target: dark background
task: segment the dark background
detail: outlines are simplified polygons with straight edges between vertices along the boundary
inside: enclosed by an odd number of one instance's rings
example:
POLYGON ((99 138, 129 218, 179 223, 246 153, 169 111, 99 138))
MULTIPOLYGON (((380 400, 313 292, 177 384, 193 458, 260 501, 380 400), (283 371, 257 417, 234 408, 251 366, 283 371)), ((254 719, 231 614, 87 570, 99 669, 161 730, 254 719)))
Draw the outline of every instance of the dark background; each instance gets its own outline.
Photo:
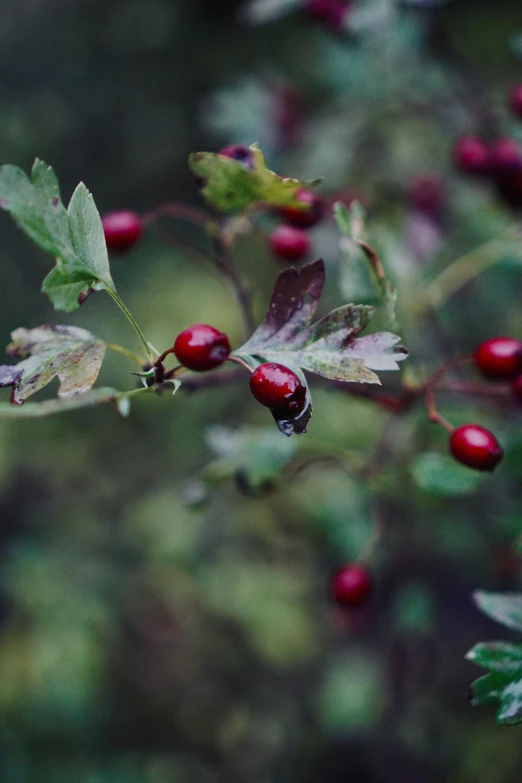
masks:
MULTIPOLYGON (((127 421, 105 408, 34 421, 0 420, 0 779, 9 783, 222 783, 328 783, 338 781, 402 783, 520 781, 520 730, 495 728, 491 709, 471 710, 465 694, 477 671, 463 656, 477 640, 506 635, 477 612, 469 595, 474 588, 517 589, 519 564, 515 545, 520 534, 521 418, 514 404, 443 397, 444 412, 457 423, 471 420, 493 426, 508 454, 500 472, 462 490, 462 473, 455 496, 415 477, 419 454, 446 452, 445 434, 427 424, 422 406, 387 426, 387 412, 318 384, 308 446, 338 448, 371 460, 376 448, 392 449, 393 459, 371 490, 331 464, 316 465, 261 498, 247 497, 231 478, 218 484, 204 508, 188 508, 185 484, 215 459, 208 440, 209 426, 273 428, 243 385, 136 402, 127 421), (370 608, 345 615, 328 605, 325 587, 331 568, 356 556, 366 543, 375 513, 384 519, 384 534, 372 561, 379 587, 370 608)), ((426 319, 416 309, 429 280, 454 259, 496 237, 518 219, 486 185, 467 181, 451 168, 451 144, 464 132, 522 136, 522 127, 505 108, 507 90, 522 74, 522 13, 519 2, 455 2, 436 10, 400 8, 393 3, 359 3, 392 13, 350 37, 328 31, 299 12, 255 28, 241 25, 234 2, 146 0, 4 0, 0 5, 0 160, 28 169, 36 155, 55 167, 66 200, 80 179, 91 189, 101 213, 121 207, 147 212, 166 200, 203 205, 186 162, 190 151, 260 141, 272 169, 305 179, 325 175, 321 193, 365 200, 385 263, 398 286, 403 339, 412 353, 407 366, 420 377, 494 333, 522 335, 520 247, 505 247, 494 264, 426 319), (431 225, 412 213, 407 195, 412 178, 427 171, 442 177, 447 191, 444 219, 431 225), (289 100, 300 121, 289 131, 280 114, 289 100)), ((154 344, 167 348, 182 327, 207 321, 227 331, 236 346, 241 338, 240 318, 224 282, 152 231, 130 255, 114 260, 113 274, 119 289, 154 344)), ((3 216, 0 222, 2 289, 0 328, 5 345, 13 328, 60 322, 85 326, 100 337, 137 348, 127 324, 101 293, 73 315, 56 314, 38 288, 50 262, 3 216)), ((256 287, 255 312, 260 317, 279 267, 265 247, 263 222, 256 236, 240 241, 236 263, 256 287)), ((330 273, 325 308, 347 301, 350 277, 339 278, 338 234, 331 220, 314 231, 315 253, 324 255, 330 273)), ((132 385, 125 359, 110 355, 100 381, 126 389, 132 385)), ((175 224, 182 237, 198 238, 189 228, 175 224)), ((384 385, 392 394, 398 380, 389 378, 384 385)))

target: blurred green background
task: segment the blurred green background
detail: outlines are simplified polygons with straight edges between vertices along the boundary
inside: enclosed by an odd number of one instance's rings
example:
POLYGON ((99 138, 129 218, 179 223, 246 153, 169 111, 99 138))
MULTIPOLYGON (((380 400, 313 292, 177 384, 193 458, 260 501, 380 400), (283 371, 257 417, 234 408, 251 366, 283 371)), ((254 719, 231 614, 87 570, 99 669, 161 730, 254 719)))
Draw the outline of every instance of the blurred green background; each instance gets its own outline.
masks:
MULTIPOLYGON (((507 450, 505 465, 491 478, 458 470, 445 460, 446 435, 427 423, 423 406, 395 419, 369 403, 314 383, 314 415, 308 437, 286 441, 242 384, 136 402, 127 421, 105 408, 36 421, 0 421, 0 779, 9 783, 334 783, 519 782, 522 756, 519 730, 496 729, 490 709, 471 710, 465 692, 478 671, 462 657, 475 641, 504 634, 480 615, 470 601, 470 590, 520 588, 517 537, 521 535, 522 419, 514 404, 440 395, 441 408, 456 424, 471 420, 491 426, 507 450), (352 614, 333 609, 326 597, 328 574, 365 547, 376 515, 384 532, 371 560, 379 589, 370 607, 352 614), (328 461, 277 477, 277 467, 312 450, 341 450, 361 461, 388 450, 392 455, 379 479, 365 485, 328 461), (201 472, 213 485, 204 499, 201 472)), ((506 92, 522 75, 522 12, 520 1, 399 4, 386 0, 357 3, 351 34, 341 35, 312 22, 300 8, 260 25, 245 25, 237 15, 242 3, 208 0, 4 0, 0 8, 0 160, 28 168, 36 155, 54 166, 67 199, 78 181, 85 180, 102 212, 122 207, 145 212, 166 201, 203 205, 185 161, 191 151, 259 141, 272 169, 304 179, 324 176, 324 197, 360 198, 368 207, 370 232, 399 291, 400 334, 412 353, 406 371, 421 376, 491 335, 506 332, 521 338, 522 249, 515 244, 500 247, 497 261, 433 312, 418 310, 428 283, 448 264, 500 234, 517 219, 486 185, 467 180, 452 170, 451 147, 459 134, 484 130, 522 139, 522 126, 506 110, 506 92), (441 176, 446 192, 442 220, 429 220, 412 210, 408 195, 413 178, 425 173, 441 176)), ((154 344, 166 349, 183 327, 202 320, 227 331, 236 346, 242 338, 240 316, 225 282, 153 231, 129 255, 114 259, 113 274, 119 289, 154 344)), ((4 215, 0 221, 2 279, 1 334, 5 345, 13 328, 60 322, 84 326, 103 338, 135 347, 133 335, 107 297, 99 294, 74 315, 57 315, 38 287, 50 263, 4 215)), ((313 231, 315 255, 324 256, 329 273, 324 309, 368 295, 355 266, 340 256, 335 223, 327 221, 313 231)), ((269 255, 264 235, 272 223, 267 218, 236 248, 237 265, 254 286, 256 315, 261 317, 279 266, 269 255)), ((128 389, 133 383, 126 360, 111 354, 100 382, 128 389)), ((189 241, 203 241, 190 227, 165 224, 189 241)), ((386 392, 393 394, 398 378, 383 378, 386 392)))

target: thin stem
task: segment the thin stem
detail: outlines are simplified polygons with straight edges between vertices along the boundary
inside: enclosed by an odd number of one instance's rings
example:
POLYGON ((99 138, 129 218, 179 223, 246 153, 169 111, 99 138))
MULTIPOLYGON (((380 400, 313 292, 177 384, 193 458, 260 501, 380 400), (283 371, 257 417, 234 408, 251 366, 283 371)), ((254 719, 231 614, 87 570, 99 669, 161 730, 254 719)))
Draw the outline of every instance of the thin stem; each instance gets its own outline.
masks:
POLYGON ((496 397, 504 399, 513 396, 512 390, 507 386, 502 386, 498 387, 489 385, 457 380, 458 381, 448 381, 443 384, 437 386, 437 392, 445 392, 474 395, 494 398, 496 397))
POLYGON ((443 427, 447 432, 452 433, 454 429, 453 425, 440 414, 437 409, 433 392, 430 388, 425 389, 425 396, 429 421, 433 422, 443 427))
POLYGON ((146 362, 146 360, 138 354, 131 350, 117 344, 113 343, 106 343, 106 347, 111 350, 119 353, 138 364, 142 367, 146 362))
POLYGON ((216 238, 214 242, 216 261, 216 265, 228 281, 236 297, 241 310, 244 326, 245 337, 248 337, 254 330, 255 326, 252 311, 252 290, 244 284, 236 269, 232 256, 228 251, 224 243, 220 238, 216 238))
POLYGON ((106 289, 108 293, 124 314, 132 325, 144 346, 146 351, 149 363, 153 364, 154 362, 149 344, 139 326, 129 310, 119 295, 115 290, 106 289))
POLYGON ((166 203, 156 208, 143 216, 143 224, 148 227, 162 217, 167 217, 183 219, 205 228, 211 222, 211 218, 205 213, 195 208, 190 207, 183 204, 175 203, 166 203))
POLYGON ((500 260, 506 251, 513 249, 513 244, 516 239, 520 239, 520 226, 514 225, 501 235, 462 256, 447 267, 426 287, 421 304, 421 312, 427 308, 437 309, 453 295, 468 283, 500 260))
POLYGON ((253 368, 245 361, 239 357, 231 355, 230 357, 229 355, 228 361, 238 364, 247 369, 250 374, 253 372, 253 368))

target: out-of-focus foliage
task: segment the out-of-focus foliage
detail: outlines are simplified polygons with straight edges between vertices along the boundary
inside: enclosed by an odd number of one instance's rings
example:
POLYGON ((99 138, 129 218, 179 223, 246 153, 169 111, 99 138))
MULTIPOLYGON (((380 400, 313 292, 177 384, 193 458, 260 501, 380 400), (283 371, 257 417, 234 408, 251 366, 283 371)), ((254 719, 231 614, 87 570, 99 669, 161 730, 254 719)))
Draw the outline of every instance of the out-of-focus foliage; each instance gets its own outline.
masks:
MULTIPOLYGON (((267 412, 254 404, 245 382, 134 403, 131 418, 123 419, 107 406, 46 419, 0 421, 1 586, 0 669, 0 774, 9 783, 170 783, 231 781, 313 783, 351 779, 373 783, 519 781, 521 756, 518 732, 495 729, 490 708, 471 710, 465 694, 476 669, 462 657, 472 645, 499 632, 469 601, 470 590, 515 591, 520 588, 521 409, 502 398, 440 394, 440 405, 455 424, 471 421, 493 427, 506 449, 506 461, 494 476, 467 476, 446 464, 446 435, 428 423, 422 406, 394 418, 370 403, 320 385, 314 388, 314 429, 295 445, 267 425, 267 412), (372 606, 351 615, 329 605, 325 588, 330 571, 369 546, 375 517, 383 534, 370 562, 378 583, 372 606), (385 470, 361 483, 349 471, 389 453, 385 470)), ((67 203, 77 182, 86 180, 102 212, 122 207, 147 212, 166 200, 202 205, 186 161, 191 151, 259 141, 270 169, 301 180, 323 175, 322 193, 329 202, 364 203, 368 236, 398 292, 399 333, 410 351, 408 372, 413 382, 495 333, 522 336, 519 296, 522 256, 513 214, 486 183, 466 179, 451 167, 453 141, 465 132, 522 137, 522 126, 505 107, 508 88, 520 78, 521 4, 463 0, 443 5, 358 2, 350 34, 338 36, 296 10, 261 26, 246 26, 238 16, 240 2, 137 0, 20 0, 3 4, 0 56, 1 160, 28 170, 35 156, 53 162, 67 203), (412 208, 408 195, 412 178, 428 172, 443 178, 448 195, 436 221, 412 208)), ((191 227, 164 223, 127 256, 111 264, 115 283, 155 346, 166 347, 190 323, 209 322, 229 333, 235 348, 244 340, 234 298, 219 276, 163 236, 173 228, 190 244, 202 239, 191 227)), ((23 323, 28 330, 53 319, 52 306, 38 291, 47 261, 6 218, 1 223, 3 287, 0 321, 5 345, 13 328, 23 323)), ((347 250, 332 219, 313 228, 314 255, 327 263, 324 314, 350 300, 376 304, 370 276, 355 290, 365 260, 347 250)), ((278 268, 264 244, 275 217, 263 214, 255 236, 241 237, 235 252, 237 265, 254 288, 256 317, 261 321, 278 268)), ((107 341, 115 334, 135 348, 133 335, 106 297, 96 296, 65 320, 107 341)), ((101 369, 100 384, 128 389, 130 367, 117 354, 101 369)), ((394 395, 397 382, 390 375, 383 392, 394 395)))

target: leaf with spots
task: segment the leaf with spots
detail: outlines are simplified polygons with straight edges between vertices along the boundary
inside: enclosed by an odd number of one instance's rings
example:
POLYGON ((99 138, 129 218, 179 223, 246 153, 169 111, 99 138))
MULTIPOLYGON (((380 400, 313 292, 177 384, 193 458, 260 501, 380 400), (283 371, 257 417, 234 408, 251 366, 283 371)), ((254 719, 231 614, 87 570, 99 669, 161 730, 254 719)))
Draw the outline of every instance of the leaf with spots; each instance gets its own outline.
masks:
POLYGON ((0 168, 0 207, 11 214, 18 225, 40 247, 55 258, 56 266, 44 280, 42 290, 47 293, 56 309, 69 312, 80 306, 90 293, 99 290, 116 291, 110 273, 107 250, 101 221, 92 196, 83 183, 79 184, 72 197, 67 211, 62 202, 58 182, 52 169, 37 158, 29 177, 18 167, 7 165, 0 168))
POLYGON ((70 326, 43 326, 33 329, 19 328, 12 333, 12 343, 5 349, 10 356, 23 359, 18 364, 0 366, 0 387, 12 386, 11 403, 21 404, 32 395, 47 386, 56 376, 59 380, 58 398, 66 398, 84 394, 91 389, 97 378, 105 353, 106 345, 84 329, 70 326))
POLYGON ((201 192, 207 202, 216 209, 224 213, 245 209, 255 203, 263 203, 273 206, 302 206, 296 197, 296 193, 302 186, 298 180, 282 178, 268 168, 261 151, 255 143, 249 149, 251 158, 243 163, 220 154, 205 152, 193 153, 189 158, 189 165, 194 175, 203 183, 201 192))

